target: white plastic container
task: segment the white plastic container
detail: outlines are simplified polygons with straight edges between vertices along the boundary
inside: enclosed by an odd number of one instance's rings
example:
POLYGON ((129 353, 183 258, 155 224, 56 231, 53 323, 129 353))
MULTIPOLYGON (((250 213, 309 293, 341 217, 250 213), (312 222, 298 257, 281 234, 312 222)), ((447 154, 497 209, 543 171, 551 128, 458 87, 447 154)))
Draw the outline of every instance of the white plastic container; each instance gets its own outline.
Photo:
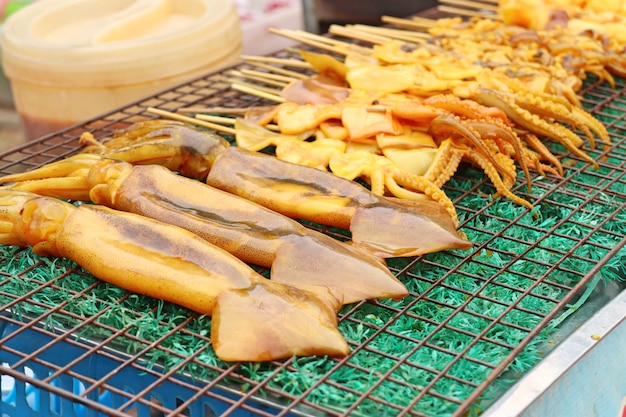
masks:
POLYGON ((180 83, 238 62, 242 51, 242 36, 237 9, 232 0, 44 0, 28 6, 11 16, 4 24, 1 39, 2 61, 5 73, 10 81, 16 109, 20 115, 28 139, 32 139, 82 121, 180 83))
POLYGON ((302 0, 234 0, 239 9, 243 38, 243 52, 247 55, 267 55, 295 45, 299 42, 271 33, 268 29, 275 28, 297 30, 304 30, 304 18, 302 0))

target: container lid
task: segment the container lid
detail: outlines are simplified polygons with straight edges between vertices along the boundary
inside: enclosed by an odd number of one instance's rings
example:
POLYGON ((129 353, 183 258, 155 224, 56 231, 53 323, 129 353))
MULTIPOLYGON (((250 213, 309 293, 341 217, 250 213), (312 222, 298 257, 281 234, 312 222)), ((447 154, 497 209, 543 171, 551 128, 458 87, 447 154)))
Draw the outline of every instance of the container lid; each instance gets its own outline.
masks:
POLYGON ((215 64, 240 51, 242 37, 237 10, 232 0, 44 0, 26 7, 11 16, 4 24, 0 41, 4 70, 8 77, 53 86, 91 85, 118 86, 171 77, 215 64))

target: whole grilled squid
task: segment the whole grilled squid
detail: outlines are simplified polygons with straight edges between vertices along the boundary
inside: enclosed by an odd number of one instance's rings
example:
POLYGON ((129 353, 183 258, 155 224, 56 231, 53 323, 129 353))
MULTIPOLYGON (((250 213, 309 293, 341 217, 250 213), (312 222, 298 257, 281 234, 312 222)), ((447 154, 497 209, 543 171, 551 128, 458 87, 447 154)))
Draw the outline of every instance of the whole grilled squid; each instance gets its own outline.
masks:
POLYGON ((263 277, 241 261, 187 230, 142 216, 95 205, 85 204, 78 207, 60 200, 15 190, 0 189, 0 244, 32 247, 34 253, 71 259, 98 278, 130 291, 176 303, 199 313, 214 317, 211 332, 213 346, 218 357, 227 361, 266 361, 298 355, 319 355, 342 356, 349 352, 349 347, 337 328, 337 312, 341 302, 324 286, 295 286, 274 282, 263 277))
POLYGON ((413 256, 448 249, 469 249, 472 245, 456 228, 451 216, 438 204, 430 201, 403 203, 375 195, 359 184, 336 176, 331 173, 282 161, 274 157, 232 146, 221 137, 177 122, 162 120, 135 123, 101 144, 88 133, 83 134, 82 141, 89 144, 83 151, 123 160, 136 165, 159 164, 183 175, 201 180, 214 187, 245 198, 292 218, 306 220, 350 230, 352 242, 369 250, 382 258, 413 256))
POLYGON ((271 268, 271 280, 288 284, 326 285, 345 304, 373 298, 400 298, 408 294, 406 287, 391 273, 383 261, 363 248, 336 240, 324 234, 305 227, 297 222, 250 201, 176 174, 161 165, 132 165, 126 162, 91 154, 79 154, 25 173, 10 175, 0 178, 0 182, 17 181, 9 188, 60 198, 88 201, 120 210, 139 214, 187 229, 245 262, 271 268))

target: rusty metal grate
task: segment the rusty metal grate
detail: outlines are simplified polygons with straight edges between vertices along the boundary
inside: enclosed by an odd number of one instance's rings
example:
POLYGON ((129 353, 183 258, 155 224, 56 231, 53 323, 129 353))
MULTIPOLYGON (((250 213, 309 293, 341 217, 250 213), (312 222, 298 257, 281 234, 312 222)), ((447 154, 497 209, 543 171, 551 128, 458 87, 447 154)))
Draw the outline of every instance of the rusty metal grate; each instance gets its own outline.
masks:
MULTIPOLYGON (((507 386, 541 358, 541 350, 551 343, 551 324, 596 277, 624 273, 622 264, 626 254, 626 94, 624 80, 618 79, 617 89, 589 79, 582 94, 584 105, 609 128, 614 147, 586 150, 599 160, 599 170, 570 156, 565 177, 533 178, 533 188, 528 196, 522 178, 515 191, 540 207, 533 213, 510 202, 490 199, 492 187, 482 174, 466 166, 445 188, 456 204, 465 232, 477 245, 472 251, 439 253, 417 258, 389 260, 389 267, 408 287, 411 295, 399 301, 383 300, 344 307, 340 314, 340 328, 351 344, 352 352, 346 359, 304 358, 261 364, 219 362, 212 353, 208 331, 211 321, 175 306, 135 295, 97 281, 70 262, 36 257, 28 250, 5 248, 0 253, 0 378, 2 382, 2 413, 12 417, 27 408, 31 415, 198 416, 230 415, 235 416, 355 416, 362 415, 459 416, 479 409, 497 397, 507 386)), ((265 104, 261 99, 232 91, 219 74, 211 74, 0 155, 0 174, 27 170, 77 152, 79 134, 88 129, 101 138, 133 122, 147 118, 146 107, 156 107, 172 111, 192 105, 238 107, 265 104)), ((308 224, 340 239, 342 233, 308 224)))

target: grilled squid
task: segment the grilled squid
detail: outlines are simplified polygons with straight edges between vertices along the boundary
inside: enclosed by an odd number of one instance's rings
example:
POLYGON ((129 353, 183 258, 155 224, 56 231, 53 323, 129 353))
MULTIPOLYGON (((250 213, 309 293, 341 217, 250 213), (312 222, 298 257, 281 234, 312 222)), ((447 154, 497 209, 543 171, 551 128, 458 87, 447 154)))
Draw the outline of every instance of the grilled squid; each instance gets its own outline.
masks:
POLYGON ((341 302, 324 286, 290 286, 266 279, 240 260, 184 229, 138 215, 122 212, 101 206, 85 204, 78 207, 56 199, 14 190, 0 189, 0 244, 32 247, 34 253, 45 256, 55 256, 70 259, 100 279, 130 291, 175 303, 199 313, 214 317, 211 330, 213 346, 218 357, 227 361, 266 361, 298 355, 320 355, 343 356, 349 352, 349 347, 337 328, 337 312, 341 302))
POLYGON ((103 143, 98 142, 87 132, 81 139, 91 145, 84 149, 84 153, 94 153, 127 161, 135 165, 158 164, 187 176, 201 180, 214 187, 242 197, 292 218, 309 220, 317 223, 350 230, 352 242, 369 250, 382 258, 414 256, 447 249, 466 249, 472 246, 456 229, 453 219, 439 204, 429 201, 399 204, 393 200, 378 196, 359 184, 316 169, 293 164, 265 155, 230 146, 223 138, 176 122, 157 120, 134 124, 103 143))
POLYGON ((328 286, 338 298, 347 304, 373 298, 400 298, 408 294, 406 287, 392 274, 382 260, 361 247, 340 241, 308 228, 293 220, 252 202, 197 181, 176 174, 161 165, 135 165, 93 154, 79 154, 31 171, 0 178, 0 182, 16 181, 10 188, 59 198, 88 201, 120 210, 139 214, 187 229, 245 262, 271 268, 271 280, 288 284, 307 284, 328 286))

